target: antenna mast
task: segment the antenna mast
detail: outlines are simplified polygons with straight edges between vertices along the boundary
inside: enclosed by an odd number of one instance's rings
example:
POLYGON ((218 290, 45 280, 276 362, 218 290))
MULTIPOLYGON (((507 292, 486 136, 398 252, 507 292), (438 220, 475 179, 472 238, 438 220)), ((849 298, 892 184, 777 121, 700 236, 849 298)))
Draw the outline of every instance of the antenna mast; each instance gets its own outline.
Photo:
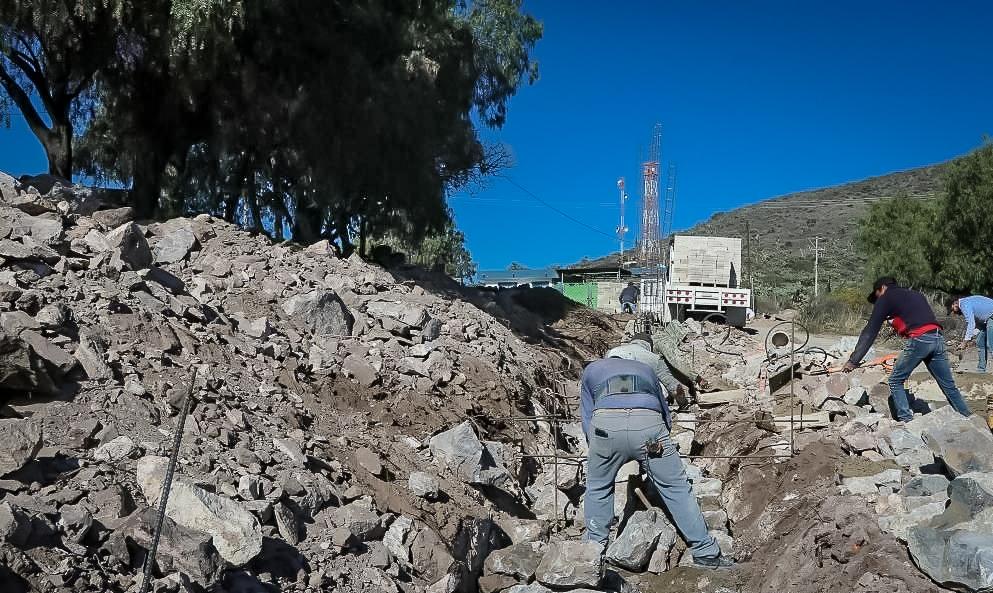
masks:
POLYGON ((620 221, 616 231, 619 242, 618 271, 623 266, 624 256, 624 238, 628 229, 625 225, 625 203, 628 197, 625 190, 625 179, 622 177, 617 180, 617 186, 620 196, 620 221))
POLYGON ((641 297, 642 311, 647 315, 657 314, 661 309, 662 254, 659 203, 659 180, 662 146, 662 123, 656 123, 653 129, 647 160, 642 164, 642 216, 640 234, 640 262, 643 268, 641 297))

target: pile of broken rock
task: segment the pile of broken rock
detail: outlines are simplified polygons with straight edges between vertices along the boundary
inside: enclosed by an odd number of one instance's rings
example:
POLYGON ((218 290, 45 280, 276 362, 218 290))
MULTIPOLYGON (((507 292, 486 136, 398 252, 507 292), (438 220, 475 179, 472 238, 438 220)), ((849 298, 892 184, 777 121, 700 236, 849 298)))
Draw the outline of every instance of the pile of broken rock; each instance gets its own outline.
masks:
POLYGON ((99 192, 45 178, 24 183, 0 174, 0 465, 0 591, 134 591, 149 547, 169 449, 193 366, 200 370, 153 574, 155 591, 475 591, 483 574, 501 574, 483 568, 490 551, 512 545, 547 545, 548 519, 574 505, 578 474, 553 480, 550 463, 522 463, 519 453, 580 453, 574 426, 556 444, 546 426, 500 422, 499 418, 566 407, 559 385, 574 389, 582 343, 561 351, 524 341, 508 327, 508 312, 488 293, 465 290, 445 278, 424 282, 408 280, 357 258, 337 259, 326 241, 305 247, 273 242, 206 215, 143 224, 125 207, 113 207, 99 192))

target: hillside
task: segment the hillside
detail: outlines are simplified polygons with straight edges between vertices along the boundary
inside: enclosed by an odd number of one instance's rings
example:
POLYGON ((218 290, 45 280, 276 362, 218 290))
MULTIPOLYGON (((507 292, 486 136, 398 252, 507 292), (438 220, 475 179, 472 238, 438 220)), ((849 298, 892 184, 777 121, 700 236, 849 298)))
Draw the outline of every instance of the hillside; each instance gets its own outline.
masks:
MULTIPOLYGON (((814 259, 808 239, 821 236, 820 278, 822 287, 835 287, 863 282, 865 256, 857 251, 855 243, 859 221, 872 203, 881 199, 905 195, 926 200, 940 195, 947 163, 943 163, 825 188, 789 194, 713 215, 706 221, 679 233, 683 234, 745 237, 746 224, 751 234, 751 256, 755 270, 754 285, 760 297, 786 299, 797 290, 812 291, 814 259)), ((604 265, 616 263, 618 255, 613 254, 593 261, 604 265)), ((626 259, 636 258, 633 252, 626 259)))

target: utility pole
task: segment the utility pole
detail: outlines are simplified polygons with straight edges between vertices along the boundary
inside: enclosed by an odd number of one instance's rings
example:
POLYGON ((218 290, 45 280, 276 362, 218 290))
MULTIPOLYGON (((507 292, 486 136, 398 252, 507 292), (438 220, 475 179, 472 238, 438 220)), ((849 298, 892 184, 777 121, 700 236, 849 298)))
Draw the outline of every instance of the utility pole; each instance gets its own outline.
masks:
POLYGON ((820 248, 819 241, 823 238, 819 237, 817 237, 808 240, 813 251, 815 260, 815 267, 814 271, 815 275, 814 296, 817 297, 819 293, 819 253, 824 248, 820 248))
POLYGON ((625 190, 625 181, 623 177, 618 179, 617 186, 620 196, 620 222, 616 230, 620 247, 618 263, 618 279, 622 273, 620 271, 624 264, 624 238, 628 229, 625 225, 624 212, 625 214, 625 202, 628 197, 625 190))
POLYGON ((745 220, 745 267, 748 273, 748 278, 749 290, 754 290, 754 286, 750 246, 751 240, 749 220, 745 220))

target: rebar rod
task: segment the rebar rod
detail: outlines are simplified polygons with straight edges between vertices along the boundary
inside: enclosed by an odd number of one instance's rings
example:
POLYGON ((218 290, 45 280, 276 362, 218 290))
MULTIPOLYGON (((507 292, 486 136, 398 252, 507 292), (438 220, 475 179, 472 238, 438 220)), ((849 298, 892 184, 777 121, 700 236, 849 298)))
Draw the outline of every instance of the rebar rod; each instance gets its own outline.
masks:
POLYGON ((144 563, 143 578, 140 593, 148 593, 151 582, 151 576, 166 514, 166 509, 172 482, 178 460, 185 423, 193 401, 193 395, 199 367, 194 366, 189 385, 181 412, 177 419, 177 425, 173 441, 173 445, 159 500, 159 506, 154 533, 150 549, 144 563))

